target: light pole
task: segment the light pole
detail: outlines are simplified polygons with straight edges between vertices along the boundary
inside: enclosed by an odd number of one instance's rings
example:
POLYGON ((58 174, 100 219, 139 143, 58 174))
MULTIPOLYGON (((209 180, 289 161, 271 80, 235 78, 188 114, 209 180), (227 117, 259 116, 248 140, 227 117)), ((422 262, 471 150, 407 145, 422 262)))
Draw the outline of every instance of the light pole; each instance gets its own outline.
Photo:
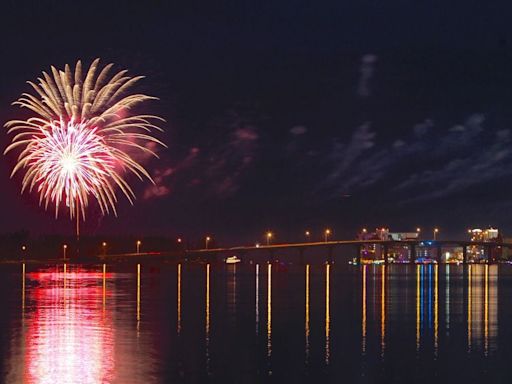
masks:
POLYGON ((106 242, 102 242, 102 248, 104 257, 106 254, 106 250, 107 244, 106 242))
POLYGON ((271 233, 270 231, 266 233, 266 236, 267 246, 271 245, 270 244, 270 242, 273 236, 272 231, 271 233))
POLYGON ((63 259, 66 260, 66 254, 67 248, 67 244, 64 244, 63 247, 63 259))
POLYGON ((205 239, 205 249, 208 249, 208 245, 211 239, 210 235, 209 237, 208 235, 205 239))
POLYGON ((26 252, 27 248, 26 245, 22 245, 21 249, 22 251, 22 257, 24 261, 25 259, 26 252))
POLYGON ((327 242, 329 237, 331 233, 331 230, 330 229, 326 229, 324 233, 324 241, 327 242))
POLYGON ((140 252, 140 248, 141 244, 142 244, 140 240, 137 240, 136 244, 137 248, 137 254, 141 253, 140 252))
POLYGON ((434 238, 434 240, 436 240, 437 234, 439 231, 438 227, 437 229, 436 227, 433 232, 434 238))
POLYGON ((305 233, 306 241, 309 242, 310 240, 310 235, 311 235, 309 230, 306 230, 305 233))

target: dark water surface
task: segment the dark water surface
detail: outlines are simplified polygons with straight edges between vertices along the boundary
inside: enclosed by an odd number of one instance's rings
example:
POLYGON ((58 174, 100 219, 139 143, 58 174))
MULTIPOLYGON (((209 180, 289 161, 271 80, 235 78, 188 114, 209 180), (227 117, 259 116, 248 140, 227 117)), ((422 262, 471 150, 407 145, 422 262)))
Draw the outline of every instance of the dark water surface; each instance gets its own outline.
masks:
POLYGON ((222 264, 181 263, 161 266, 137 265, 58 266, 40 267, 4 266, 0 268, 0 285, 2 382, 9 383, 217 383, 304 382, 389 383, 508 382, 512 377, 512 268, 506 265, 438 265, 411 266, 401 265, 352 267, 344 264, 285 265, 276 263, 226 265, 222 264))

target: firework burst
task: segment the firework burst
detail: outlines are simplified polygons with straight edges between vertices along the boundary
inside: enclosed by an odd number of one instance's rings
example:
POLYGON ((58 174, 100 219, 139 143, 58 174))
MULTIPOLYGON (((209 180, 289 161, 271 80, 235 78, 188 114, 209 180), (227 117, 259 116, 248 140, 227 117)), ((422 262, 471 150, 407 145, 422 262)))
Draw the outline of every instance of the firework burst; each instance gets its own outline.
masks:
POLYGON ((152 134, 162 130, 155 124, 163 119, 156 116, 136 114, 134 110, 139 104, 155 98, 144 94, 131 93, 131 87, 144 76, 130 77, 125 69, 110 76, 113 64, 108 64, 100 70, 97 58, 83 75, 81 61, 77 62, 73 72, 68 64, 62 72, 51 66, 51 75, 45 72, 37 82, 28 82, 36 94, 24 93, 14 104, 30 110, 33 116, 25 120, 12 120, 5 124, 8 132, 15 135, 4 153, 17 149, 22 149, 10 177, 23 170, 22 190, 37 191, 42 205, 47 209, 50 204, 54 204, 56 218, 62 205, 68 208, 70 218, 81 215, 85 220, 85 211, 92 197, 96 200, 103 214, 116 213, 116 190, 120 189, 132 205, 135 195, 124 177, 131 172, 140 179, 146 178, 152 181, 151 176, 134 156, 137 150, 158 157, 147 144, 151 142, 166 146, 152 134))

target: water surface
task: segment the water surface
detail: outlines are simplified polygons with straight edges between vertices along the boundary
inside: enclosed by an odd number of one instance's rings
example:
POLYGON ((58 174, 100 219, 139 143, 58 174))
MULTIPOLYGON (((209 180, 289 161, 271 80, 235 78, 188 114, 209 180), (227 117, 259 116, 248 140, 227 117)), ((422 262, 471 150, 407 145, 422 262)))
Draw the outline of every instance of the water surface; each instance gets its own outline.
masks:
POLYGON ((284 264, 275 262, 236 264, 179 263, 156 266, 143 263, 139 265, 102 265, 4 266, 0 268, 1 339, 2 383, 236 383, 287 382, 423 383, 474 382, 507 382, 511 377, 509 360, 512 337, 512 269, 506 265, 427 265, 349 266, 345 264, 284 264))

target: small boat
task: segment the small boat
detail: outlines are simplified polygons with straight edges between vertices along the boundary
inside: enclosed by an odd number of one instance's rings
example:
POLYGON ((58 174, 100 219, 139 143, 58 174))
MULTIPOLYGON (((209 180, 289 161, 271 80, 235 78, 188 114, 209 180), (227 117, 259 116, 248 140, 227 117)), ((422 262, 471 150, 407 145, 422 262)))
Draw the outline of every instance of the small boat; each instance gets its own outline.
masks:
POLYGON ((225 262, 227 263, 225 264, 234 264, 239 263, 242 261, 236 256, 232 256, 227 258, 226 258, 225 262))

